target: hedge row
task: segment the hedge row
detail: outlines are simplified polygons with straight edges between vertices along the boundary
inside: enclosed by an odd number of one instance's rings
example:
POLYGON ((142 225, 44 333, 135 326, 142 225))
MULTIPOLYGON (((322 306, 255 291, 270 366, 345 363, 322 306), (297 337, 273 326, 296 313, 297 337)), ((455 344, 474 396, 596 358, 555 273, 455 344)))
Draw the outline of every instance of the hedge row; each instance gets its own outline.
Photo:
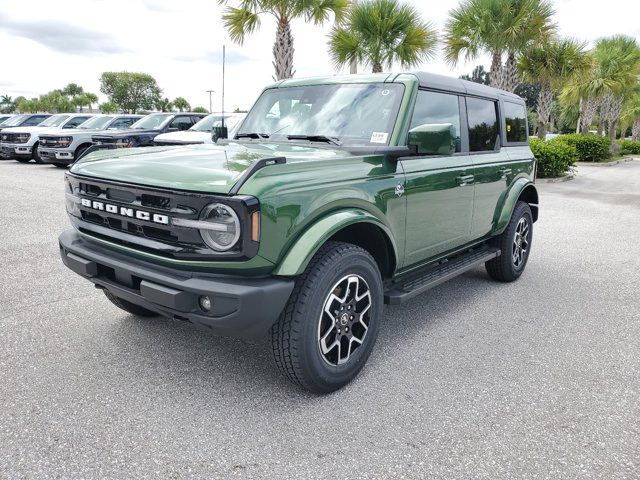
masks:
POLYGON ((536 138, 530 138, 530 147, 534 155, 538 160, 537 176, 542 178, 555 177, 560 177, 566 175, 574 164, 581 158, 576 147, 564 141, 564 136, 547 141, 536 138))
POLYGON ((610 158, 610 154, 611 142, 609 138, 596 135, 569 134, 556 138, 563 140, 568 144, 574 146, 578 152, 580 161, 591 162, 598 162, 610 158))
POLYGON ((621 154, 626 155, 640 155, 640 141, 636 141, 624 139, 618 141, 621 148, 621 154))

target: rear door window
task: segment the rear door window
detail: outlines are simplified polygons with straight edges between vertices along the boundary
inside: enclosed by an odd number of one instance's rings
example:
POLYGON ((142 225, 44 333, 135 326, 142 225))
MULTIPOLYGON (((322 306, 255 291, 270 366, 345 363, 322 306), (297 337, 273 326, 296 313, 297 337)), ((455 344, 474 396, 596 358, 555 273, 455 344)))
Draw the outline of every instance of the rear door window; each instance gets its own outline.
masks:
POLYGON ((466 99, 467 107, 469 135, 469 142, 470 152, 494 151, 500 147, 498 140, 499 134, 497 115, 496 102, 489 100, 470 97, 466 99))

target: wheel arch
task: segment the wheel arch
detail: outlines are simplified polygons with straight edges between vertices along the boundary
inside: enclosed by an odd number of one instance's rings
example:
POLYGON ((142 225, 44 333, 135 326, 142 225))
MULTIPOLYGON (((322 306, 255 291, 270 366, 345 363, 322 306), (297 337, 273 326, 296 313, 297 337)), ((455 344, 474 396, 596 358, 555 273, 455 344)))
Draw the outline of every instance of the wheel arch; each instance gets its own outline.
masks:
POLYGON ((322 246, 328 241, 340 241, 357 245, 368 251, 372 255, 379 267, 383 278, 391 276, 395 270, 398 262, 398 250, 392 234, 388 227, 372 214, 363 210, 349 209, 330 213, 316 222, 306 230, 287 252, 276 268, 273 273, 280 276, 295 276, 303 273, 311 259, 322 246))
POLYGON ((514 210, 519 201, 523 201, 529 205, 531 209, 534 223, 538 220, 539 212, 539 195, 534 183, 525 177, 517 180, 507 193, 501 209, 498 213, 495 229, 496 233, 501 233, 507 226, 514 210))

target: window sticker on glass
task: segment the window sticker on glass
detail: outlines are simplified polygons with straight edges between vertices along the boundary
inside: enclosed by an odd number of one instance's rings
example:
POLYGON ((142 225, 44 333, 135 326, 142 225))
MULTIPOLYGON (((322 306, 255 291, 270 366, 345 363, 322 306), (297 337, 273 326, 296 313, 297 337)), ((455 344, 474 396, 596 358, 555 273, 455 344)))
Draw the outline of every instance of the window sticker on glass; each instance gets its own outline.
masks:
POLYGON ((371 136, 370 142, 373 143, 377 143, 386 144, 387 142, 388 137, 388 133, 384 132, 373 132, 371 136))

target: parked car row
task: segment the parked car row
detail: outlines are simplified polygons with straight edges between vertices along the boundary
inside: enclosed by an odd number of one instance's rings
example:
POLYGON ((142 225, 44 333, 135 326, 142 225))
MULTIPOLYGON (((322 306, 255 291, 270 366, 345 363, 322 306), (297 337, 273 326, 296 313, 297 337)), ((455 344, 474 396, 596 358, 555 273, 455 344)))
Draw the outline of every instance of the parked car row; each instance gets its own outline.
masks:
MULTIPOLYGON (((0 157, 11 158, 24 163, 33 159, 36 163, 49 163, 62 168, 69 166, 92 148, 97 149, 125 148, 161 145, 176 145, 212 143, 212 129, 222 125, 223 115, 185 112, 177 113, 153 113, 145 116, 125 114, 110 115, 102 114, 26 114, 0 117, 0 157)), ((230 131, 238 125, 244 114, 224 114, 224 124, 230 131)))

